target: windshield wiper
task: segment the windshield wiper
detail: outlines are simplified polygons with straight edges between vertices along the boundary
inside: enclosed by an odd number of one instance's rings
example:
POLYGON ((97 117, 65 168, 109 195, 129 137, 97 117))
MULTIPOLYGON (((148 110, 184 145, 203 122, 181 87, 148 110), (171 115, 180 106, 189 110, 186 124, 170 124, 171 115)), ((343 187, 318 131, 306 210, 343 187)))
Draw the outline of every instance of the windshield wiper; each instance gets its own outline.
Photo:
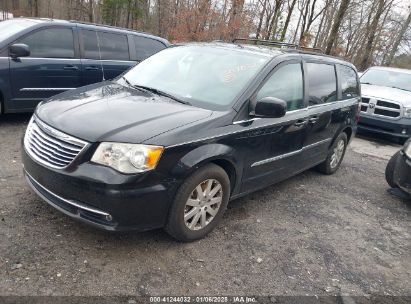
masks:
POLYGON ((388 87, 397 89, 406 91, 410 92, 411 91, 403 88, 402 88, 394 86, 388 86, 388 87))
POLYGON ((149 91, 157 95, 164 96, 174 100, 180 103, 188 105, 192 105, 188 102, 183 100, 176 97, 171 94, 165 92, 151 87, 139 85, 131 85, 133 88, 140 89, 147 91, 149 91))

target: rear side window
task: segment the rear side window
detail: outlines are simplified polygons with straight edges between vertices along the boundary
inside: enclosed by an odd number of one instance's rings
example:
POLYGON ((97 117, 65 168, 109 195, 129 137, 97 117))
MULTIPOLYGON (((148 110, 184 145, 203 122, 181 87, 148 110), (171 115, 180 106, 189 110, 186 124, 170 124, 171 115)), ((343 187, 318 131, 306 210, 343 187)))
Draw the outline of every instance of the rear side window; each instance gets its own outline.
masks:
POLYGON ((313 105, 331 102, 337 101, 337 87, 335 69, 334 65, 313 63, 307 63, 308 86, 309 94, 309 105, 313 105))
POLYGON ((129 54, 128 41, 126 35, 115 34, 111 33, 99 33, 101 53, 102 55, 102 59, 111 60, 124 60, 128 61, 130 59, 129 54))
POLYGON ((97 38, 97 34, 95 31, 83 30, 82 31, 82 40, 84 48, 84 58, 91 59, 100 59, 98 45, 97 38))
POLYGON ((91 59, 100 59, 100 54, 102 60, 130 60, 127 36, 125 35, 109 33, 98 32, 87 30, 82 30, 82 38, 84 49, 84 58, 91 59))
POLYGON ((303 80, 301 64, 299 63, 293 63, 282 66, 275 71, 265 83, 258 93, 257 96, 257 100, 266 97, 273 97, 281 99, 287 102, 287 109, 288 111, 300 109, 304 107, 303 96, 303 80))
POLYGON ((74 58, 74 42, 72 29, 66 28, 49 28, 37 31, 25 37, 18 41, 18 43, 22 43, 28 45, 30 50, 30 57, 43 58, 74 58))
POLYGON ((339 67, 340 77, 341 79, 342 97, 343 100, 357 97, 360 95, 359 92, 359 82, 358 84, 357 79, 356 72, 351 68, 346 66, 340 65, 339 67))
POLYGON ((165 45, 160 42, 156 40, 140 36, 134 36, 133 39, 135 45, 137 60, 141 61, 147 58, 165 48, 165 45))

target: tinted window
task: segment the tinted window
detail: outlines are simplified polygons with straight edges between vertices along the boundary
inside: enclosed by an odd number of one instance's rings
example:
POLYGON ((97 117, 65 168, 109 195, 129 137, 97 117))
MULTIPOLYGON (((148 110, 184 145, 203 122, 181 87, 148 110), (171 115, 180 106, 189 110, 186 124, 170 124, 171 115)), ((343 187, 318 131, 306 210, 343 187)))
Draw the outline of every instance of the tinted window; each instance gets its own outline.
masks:
POLYGON ((84 58, 91 59, 100 59, 99 48, 100 45, 101 57, 102 60, 129 60, 129 52, 127 36, 118 34, 98 32, 86 30, 82 30, 82 37, 84 48, 84 58))
POLYGON ((165 48, 165 45, 160 42, 156 40, 140 36, 134 36, 133 38, 135 46, 137 58, 137 60, 143 60, 147 58, 165 48))
POLYGON ((129 53, 127 36, 123 35, 108 33, 99 33, 101 51, 102 59, 113 60, 129 60, 129 53))
POLYGON ((84 58, 91 59, 100 59, 98 48, 97 38, 97 34, 95 31, 83 30, 82 31, 82 40, 84 48, 84 58))
POLYGON ((348 99, 356 97, 360 96, 359 95, 359 85, 357 82, 357 77, 355 72, 352 68, 345 66, 340 65, 339 68, 341 79, 342 95, 342 99, 348 99))
POLYGON ((71 29, 63 28, 49 28, 47 29, 41 30, 27 36, 20 40, 19 43, 23 43, 28 45, 30 49, 30 57, 45 58, 74 58, 74 47, 73 34, 71 29))
POLYGON ((287 106, 288 110, 295 110, 300 109, 304 107, 303 98, 303 79, 301 65, 302 64, 297 63, 293 64, 288 64, 281 67, 276 71, 270 77, 260 90, 257 95, 257 100, 258 100, 264 97, 273 97, 281 99, 287 102, 287 106))
POLYGON ((334 65, 311 63, 307 63, 307 70, 309 90, 309 104, 312 105, 324 103, 332 102, 337 100, 337 90, 335 70, 334 65))

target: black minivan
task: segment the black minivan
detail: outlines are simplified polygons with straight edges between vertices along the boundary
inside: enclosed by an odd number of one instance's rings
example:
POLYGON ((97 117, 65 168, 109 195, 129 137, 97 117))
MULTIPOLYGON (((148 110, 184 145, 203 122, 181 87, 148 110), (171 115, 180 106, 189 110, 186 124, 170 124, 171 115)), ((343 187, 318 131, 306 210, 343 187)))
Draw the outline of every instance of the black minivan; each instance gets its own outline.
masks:
POLYGON ((354 66, 336 58, 298 51, 243 44, 216 43, 182 45, 164 50, 143 61, 117 79, 92 85, 58 95, 39 104, 29 124, 24 138, 22 151, 25 174, 29 184, 39 196, 56 208, 73 217, 106 230, 145 230, 163 227, 175 238, 182 241, 197 240, 213 230, 221 219, 229 201, 292 176, 312 167, 330 175, 339 168, 349 141, 355 134, 360 94, 359 80, 354 66))
POLYGON ((0 113, 23 112, 33 111, 35 107, 40 101, 67 90, 72 90, 78 87, 114 78, 136 64, 136 63, 169 46, 168 41, 159 37, 123 29, 104 26, 67 21, 47 19, 20 18, 0 22, 0 113))

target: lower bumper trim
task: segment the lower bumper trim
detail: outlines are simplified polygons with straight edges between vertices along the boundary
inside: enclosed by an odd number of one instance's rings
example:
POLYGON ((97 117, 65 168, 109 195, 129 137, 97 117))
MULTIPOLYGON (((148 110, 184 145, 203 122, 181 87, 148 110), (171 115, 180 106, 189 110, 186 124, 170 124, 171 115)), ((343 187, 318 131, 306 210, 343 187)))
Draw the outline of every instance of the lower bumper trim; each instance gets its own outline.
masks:
POLYGON ((39 196, 50 205, 58 210, 71 217, 79 220, 87 222, 89 224, 108 230, 115 230, 116 223, 112 222, 112 216, 108 213, 92 207, 83 204, 76 201, 66 199, 52 192, 43 186, 34 179, 30 174, 25 171, 25 176, 28 183, 35 193, 39 196))

